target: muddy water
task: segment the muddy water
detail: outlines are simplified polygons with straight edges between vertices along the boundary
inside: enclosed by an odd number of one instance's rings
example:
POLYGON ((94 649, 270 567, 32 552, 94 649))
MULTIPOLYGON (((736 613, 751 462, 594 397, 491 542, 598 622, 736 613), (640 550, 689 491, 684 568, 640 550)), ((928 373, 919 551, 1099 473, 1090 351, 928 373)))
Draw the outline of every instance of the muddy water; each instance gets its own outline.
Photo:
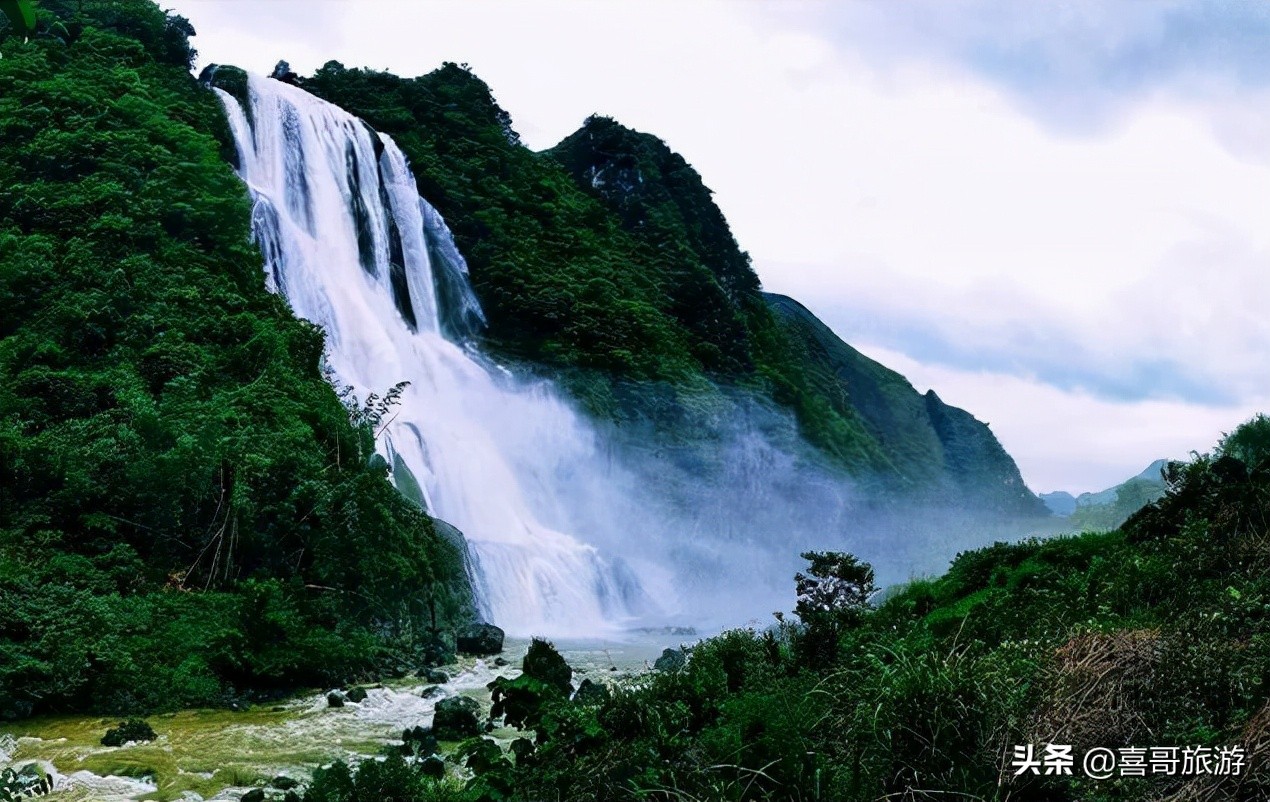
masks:
MULTIPOLYGON (((437 700, 461 694, 478 699, 487 712, 491 701, 486 685, 499 675, 515 677, 529 641, 509 638, 502 656, 508 665, 498 667, 493 658, 463 658, 459 664, 447 668, 452 681, 439 686, 443 695, 426 698, 420 694, 432 686, 417 678, 391 680, 368 688, 366 701, 330 708, 323 689, 245 711, 189 710, 147 718, 159 737, 153 742, 105 748, 99 740, 119 719, 59 715, 0 725, 0 766, 37 763, 54 779, 55 793, 41 799, 104 802, 132 802, 136 800, 235 800, 281 773, 304 781, 315 767, 340 759, 354 761, 383 753, 384 746, 399 744, 403 728, 430 725, 437 700)), ((575 685, 585 678, 615 684, 647 670, 663 648, 696 640, 692 637, 660 634, 636 634, 620 641, 566 640, 555 643, 574 670, 575 685)), ((511 729, 494 730, 494 738, 505 741, 518 735, 511 729)))

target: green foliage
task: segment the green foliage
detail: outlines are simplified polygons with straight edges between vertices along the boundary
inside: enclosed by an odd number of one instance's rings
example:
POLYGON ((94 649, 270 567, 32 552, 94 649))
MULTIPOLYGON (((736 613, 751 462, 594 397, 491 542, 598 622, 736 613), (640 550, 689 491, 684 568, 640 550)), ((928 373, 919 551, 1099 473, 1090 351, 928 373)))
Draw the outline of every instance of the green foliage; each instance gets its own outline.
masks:
MULTIPOLYGON (((813 566, 799 579, 802 627, 785 624, 764 633, 732 631, 698 644, 683 671, 655 672, 619 686, 611 699, 593 707, 540 698, 535 747, 514 762, 497 764, 498 777, 526 798, 588 799, 835 800, 863 802, 879 799, 1108 800, 1214 797, 1194 781, 1157 775, 1132 784, 1096 784, 1078 777, 1010 776, 1008 755, 1017 744, 1072 743, 1081 746, 1263 744, 1270 699, 1270 554, 1264 525, 1270 478, 1257 446, 1264 421, 1259 418, 1224 439, 1217 454, 1170 467, 1168 494, 1136 515, 1127 531, 1003 543, 958 555, 944 576, 911 582, 869 608, 867 567, 847 555, 808 554, 813 566), (811 654, 800 644, 813 620, 845 610, 832 655, 811 654)), ((1253 768, 1247 780, 1252 799, 1267 785, 1264 770, 1253 768)))
POLYGON ((399 754, 391 754, 382 760, 365 760, 352 769, 344 762, 338 761, 331 766, 317 769, 303 797, 304 802, 468 802, 474 798, 450 780, 428 777, 417 764, 408 762, 399 754))
POLYGON ((795 611, 807 628, 802 641, 805 659, 810 666, 826 665, 836 657, 839 636, 843 630, 857 624, 867 608, 869 598, 876 589, 872 567, 859 561, 854 555, 836 552, 806 552, 800 556, 810 563, 807 573, 797 573, 795 577, 797 599, 795 611))
POLYGON ((432 599, 451 621, 464 613, 468 597, 460 552, 386 482, 384 465, 368 462, 377 423, 391 405, 393 390, 351 415, 321 374, 322 332, 292 317, 282 300, 264 290, 259 253, 249 239, 250 205, 245 190, 222 157, 230 142, 221 107, 190 75, 189 23, 143 1, 45 0, 40 10, 81 31, 75 42, 43 37, 8 45, 0 66, 0 276, 0 529, 0 717, 69 708, 121 711, 223 703, 246 691, 273 691, 371 670, 387 644, 408 649, 432 599))

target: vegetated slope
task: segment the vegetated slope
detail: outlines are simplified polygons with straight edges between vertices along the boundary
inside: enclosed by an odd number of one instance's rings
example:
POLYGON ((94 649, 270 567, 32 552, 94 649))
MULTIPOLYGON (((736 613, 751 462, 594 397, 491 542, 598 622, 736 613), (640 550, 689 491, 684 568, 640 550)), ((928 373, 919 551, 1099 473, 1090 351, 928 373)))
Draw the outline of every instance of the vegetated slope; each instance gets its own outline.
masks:
POLYGON ((938 487, 946 498, 958 500, 971 509, 983 509, 1010 514, 1043 514, 1043 506, 1028 490, 1014 462, 987 427, 968 412, 945 404, 932 390, 920 395, 904 377, 853 349, 797 301, 781 295, 766 294, 767 301, 791 337, 803 350, 812 384, 821 395, 848 397, 869 431, 890 458, 896 470, 916 486, 938 487))
POLYGON ((592 412, 617 419, 628 417, 671 421, 699 395, 720 386, 746 387, 792 413, 804 438, 839 466, 897 496, 963 501, 966 489, 976 502, 991 498, 991 509, 1032 515, 1040 508, 1018 479, 1018 471, 986 429, 972 433, 936 404, 933 414, 948 423, 948 441, 933 449, 928 429, 890 425, 899 415, 863 414, 858 397, 871 397, 871 387, 823 377, 838 371, 806 338, 802 322, 772 312, 748 261, 695 169, 658 139, 596 116, 550 151, 539 154, 524 148, 485 84, 464 67, 450 64, 419 78, 405 79, 381 72, 347 69, 333 61, 300 83, 306 89, 357 114, 378 130, 391 134, 410 158, 421 190, 445 216, 467 260, 490 322, 489 345, 504 356, 524 359, 552 370, 592 412), (673 388, 671 403, 655 388, 673 388))
POLYGON ((322 333, 291 316, 284 302, 264 289, 260 255, 249 239, 250 202, 227 162, 229 136, 219 102, 190 76, 189 24, 144 1, 44 0, 40 5, 43 29, 60 16, 59 35, 5 40, 0 69, 0 423, 0 718, 50 709, 125 709, 216 704, 245 691, 329 682, 375 664, 386 644, 409 645, 434 600, 443 618, 461 617, 470 601, 459 546, 440 537, 429 520, 391 488, 368 426, 357 426, 321 372, 322 333))
POLYGON ((760 633, 738 629, 695 646, 685 667, 668 666, 606 696, 569 699, 527 678, 500 686, 505 711, 528 731, 512 760, 487 743, 463 747, 475 772, 469 799, 493 799, 504 788, 529 798, 570 800, 697 799, 752 800, 831 799, 846 802, 957 797, 1028 802, 1193 799, 1232 802, 1270 797, 1270 533, 1270 419, 1261 415, 1224 437, 1212 454, 1168 467, 1168 492, 1116 531, 992 546, 961 554, 940 578, 916 581, 871 607, 872 577, 850 557, 814 555, 813 568, 798 578, 800 623, 760 633), (1081 769, 1083 754, 1094 749, 1158 748, 1145 771, 1096 780, 1081 769), (1016 746, 1044 760, 1046 743, 1072 746, 1073 773, 1018 772, 1016 746), (1178 770, 1152 768, 1174 748, 1178 770))

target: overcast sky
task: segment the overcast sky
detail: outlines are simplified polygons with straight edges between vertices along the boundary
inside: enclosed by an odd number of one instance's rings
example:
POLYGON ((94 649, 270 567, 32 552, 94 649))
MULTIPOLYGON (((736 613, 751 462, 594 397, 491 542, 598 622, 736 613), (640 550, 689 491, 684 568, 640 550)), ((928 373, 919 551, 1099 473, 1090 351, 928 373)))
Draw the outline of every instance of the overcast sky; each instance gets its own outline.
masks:
POLYGON ((418 76, 446 61, 466 62, 488 82, 528 146, 551 147, 595 111, 661 137, 700 171, 768 290, 793 294, 855 346, 990 424, 1034 490, 1097 490, 1132 476, 1158 457, 1183 458, 1270 404, 1270 64, 1270 4, 1258 2, 1031 2, 955 0, 892 2, 458 2, 302 0, 159 0, 194 22, 201 59, 267 72, 280 57, 306 75, 328 60, 418 76))

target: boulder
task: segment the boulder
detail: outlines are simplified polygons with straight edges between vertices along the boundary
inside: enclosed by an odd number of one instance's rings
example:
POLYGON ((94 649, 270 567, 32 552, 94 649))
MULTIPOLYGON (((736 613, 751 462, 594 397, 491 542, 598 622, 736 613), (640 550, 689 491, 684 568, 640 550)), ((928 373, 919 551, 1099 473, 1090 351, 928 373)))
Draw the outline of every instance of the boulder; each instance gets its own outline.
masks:
POLYGON ((481 730, 480 713, 480 704, 470 697, 456 696, 444 699, 437 703, 433 723, 433 733, 438 740, 447 741, 456 741, 480 734, 481 730))
POLYGON ((424 669, 423 676, 427 682, 437 684, 443 684, 450 682, 450 677, 447 672, 432 668, 424 669))
POLYGON ((502 651, 505 637, 503 630, 496 626, 486 623, 477 623, 468 626, 460 632, 457 638, 457 649, 459 653, 478 657, 495 655, 502 651))
POLYGON ((345 697, 349 702, 358 703, 364 702, 368 695, 366 689, 359 687, 352 687, 345 692, 345 697))
POLYGON ((256 788, 247 792, 240 798, 240 802, 264 802, 265 798, 265 794, 262 789, 256 788))
POLYGON ((299 781, 293 778, 283 775, 278 775, 269 783, 273 788, 285 791, 295 788, 299 785, 299 781))
POLYGON ((606 685, 594 682, 589 679, 584 679, 573 696, 574 703, 586 705, 599 705, 608 701, 611 697, 611 692, 606 685))
POLYGON ((495 666, 502 667, 509 665, 509 661, 504 658, 500 656, 495 658, 493 662, 495 666))
POLYGON ((550 642, 536 638, 531 643, 522 663, 522 669, 524 674, 556 688, 567 696, 572 693, 571 679, 573 670, 550 642))
POLYGON ((671 672, 679 670, 685 666, 687 662, 687 658, 686 654, 683 650, 677 649, 666 648, 654 663, 655 670, 666 672, 671 672))
POLYGON ((421 692, 420 696, 425 699, 438 699, 446 695, 445 690, 435 685, 425 687, 421 692))
POLYGON ((348 700, 347 696, 339 690, 332 690, 326 695, 327 703, 330 708, 342 708, 348 700))
POLYGON ((302 798, 295 790, 288 790, 283 797, 283 802, 303 802, 302 798))

